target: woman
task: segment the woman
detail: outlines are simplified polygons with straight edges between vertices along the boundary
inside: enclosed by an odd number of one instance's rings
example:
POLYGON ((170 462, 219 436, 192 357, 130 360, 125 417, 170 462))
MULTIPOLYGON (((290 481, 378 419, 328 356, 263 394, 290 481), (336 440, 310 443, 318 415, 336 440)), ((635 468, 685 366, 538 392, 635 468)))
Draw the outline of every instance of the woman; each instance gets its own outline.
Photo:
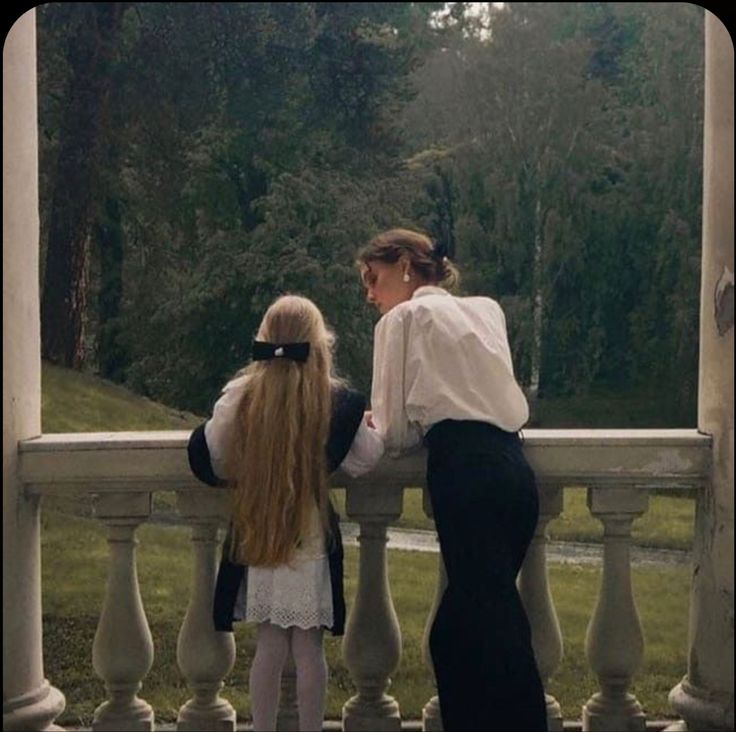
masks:
POLYGON ((371 422, 384 438, 386 452, 396 455, 424 442, 428 449, 427 481, 448 581, 429 638, 444 730, 546 730, 545 696, 532 649, 530 627, 515 582, 538 519, 538 499, 534 476, 523 455, 517 432, 528 419, 528 404, 514 377, 503 312, 497 302, 487 297, 454 297, 444 288, 455 283, 458 273, 443 252, 421 233, 397 228, 378 235, 359 253, 358 260, 368 300, 383 314, 375 329, 371 422))

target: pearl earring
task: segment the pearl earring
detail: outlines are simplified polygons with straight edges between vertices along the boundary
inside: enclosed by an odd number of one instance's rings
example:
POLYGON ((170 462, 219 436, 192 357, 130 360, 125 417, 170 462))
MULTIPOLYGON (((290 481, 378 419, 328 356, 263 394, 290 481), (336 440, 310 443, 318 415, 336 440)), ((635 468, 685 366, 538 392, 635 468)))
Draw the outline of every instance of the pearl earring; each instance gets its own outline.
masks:
POLYGON ((409 272, 404 272, 402 279, 404 283, 408 283, 410 281, 410 277, 408 273, 409 272))

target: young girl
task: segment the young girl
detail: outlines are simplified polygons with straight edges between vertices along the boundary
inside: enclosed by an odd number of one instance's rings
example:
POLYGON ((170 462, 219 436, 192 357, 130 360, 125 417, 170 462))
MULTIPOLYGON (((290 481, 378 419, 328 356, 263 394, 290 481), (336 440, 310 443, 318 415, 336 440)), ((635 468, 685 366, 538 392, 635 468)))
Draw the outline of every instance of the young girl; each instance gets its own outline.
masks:
POLYGON ((443 727, 446 732, 478 730, 547 730, 545 698, 532 647, 530 627, 515 582, 538 519, 538 500, 534 474, 525 460, 517 433, 529 417, 526 399, 515 379, 503 312, 497 302, 487 297, 454 297, 445 289, 458 275, 444 252, 421 233, 396 228, 375 237, 358 256, 368 299, 382 314, 375 331, 371 419, 383 437, 387 452, 396 455, 423 442, 428 449, 427 482, 448 581, 431 630, 429 644, 437 681, 443 727))
POLYGON ((384 452, 381 437, 364 422, 365 397, 348 389, 332 375, 332 337, 318 308, 307 298, 284 295, 267 309, 253 346, 253 362, 225 386, 209 420, 194 431, 187 447, 193 473, 207 484, 232 486, 232 514, 216 584, 213 615, 216 630, 228 632, 236 620, 258 623, 256 649, 249 679, 254 730, 275 730, 282 669, 291 647, 296 669, 300 730, 322 730, 327 678, 322 636, 325 627, 335 635, 343 635, 345 618, 342 569, 343 554, 338 520, 328 497, 328 474, 339 467, 354 477, 372 468, 384 452))

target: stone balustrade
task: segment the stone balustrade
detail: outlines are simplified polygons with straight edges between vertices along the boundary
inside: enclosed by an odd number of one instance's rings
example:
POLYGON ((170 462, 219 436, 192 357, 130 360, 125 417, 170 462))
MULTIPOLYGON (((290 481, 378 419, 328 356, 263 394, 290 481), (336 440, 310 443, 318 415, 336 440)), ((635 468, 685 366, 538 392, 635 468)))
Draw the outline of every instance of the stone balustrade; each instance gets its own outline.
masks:
POLYGON ((92 649, 94 671, 104 680, 109 699, 96 708, 92 725, 93 730, 152 730, 154 718, 152 707, 137 696, 142 680, 150 669, 153 661, 153 641, 143 607, 139 590, 135 554, 135 531, 139 524, 148 518, 151 508, 151 494, 108 493, 97 497, 94 503, 95 515, 106 525, 110 552, 110 560, 106 593, 92 649))
MULTIPOLYGON (((193 588, 179 636, 176 660, 193 696, 178 711, 178 730, 235 730, 235 711, 220 695, 223 679, 234 666, 235 648, 232 635, 214 633, 210 613, 221 529, 227 506, 227 491, 203 487, 189 473, 185 448, 188 432, 139 432, 94 434, 48 435, 19 443, 19 472, 28 496, 66 495, 72 491, 93 494, 95 516, 106 526, 110 550, 108 584, 92 652, 94 670, 104 680, 108 698, 95 711, 94 730, 152 730, 155 713, 139 695, 153 660, 153 643, 139 592, 136 569, 136 528, 150 516, 152 492, 175 491, 180 515, 191 526, 193 588)), ((583 730, 644 730, 646 719, 629 687, 643 656, 643 640, 631 583, 629 554, 632 522, 646 511, 650 489, 703 487, 710 467, 710 440, 694 430, 527 430, 524 449, 537 474, 540 490, 540 521, 519 578, 519 589, 530 618, 535 651, 544 683, 552 677, 563 655, 563 638, 548 583, 546 559, 547 525, 562 512, 564 486, 587 486, 589 511, 602 522, 604 543, 601 589, 586 637, 586 657, 601 686, 582 710, 583 730)), ((359 525, 359 563, 356 596, 347 598, 349 611, 343 646, 344 659, 357 691, 343 706, 343 727, 347 730, 400 730, 402 701, 391 696, 391 676, 401 661, 400 621, 393 606, 387 570, 386 539, 388 526, 401 515, 404 489, 425 487, 425 456, 420 452, 399 460, 385 459, 375 472, 354 480, 338 472, 333 483, 346 488, 346 514, 359 525)), ((284 673, 279 729, 297 729, 293 673, 284 673)), ((437 696, 424 706, 423 725, 426 730, 442 729, 437 696)), ((550 730, 563 729, 559 703, 551 695, 546 696, 550 730)), ((427 633, 446 581, 439 557, 437 593, 428 613, 427 633)), ((425 634, 425 659, 431 669, 425 634)), ((432 514, 425 495, 425 512, 432 514)))

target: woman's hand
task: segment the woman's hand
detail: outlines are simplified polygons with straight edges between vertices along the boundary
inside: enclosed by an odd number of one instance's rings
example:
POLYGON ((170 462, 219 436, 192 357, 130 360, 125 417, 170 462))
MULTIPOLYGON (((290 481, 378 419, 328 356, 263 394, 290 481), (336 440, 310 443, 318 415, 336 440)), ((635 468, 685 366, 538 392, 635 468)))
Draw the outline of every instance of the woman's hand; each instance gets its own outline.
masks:
POLYGON ((369 427, 372 429, 376 429, 376 427, 372 417, 372 411, 368 410, 367 409, 364 413, 364 418, 367 425, 369 427))

